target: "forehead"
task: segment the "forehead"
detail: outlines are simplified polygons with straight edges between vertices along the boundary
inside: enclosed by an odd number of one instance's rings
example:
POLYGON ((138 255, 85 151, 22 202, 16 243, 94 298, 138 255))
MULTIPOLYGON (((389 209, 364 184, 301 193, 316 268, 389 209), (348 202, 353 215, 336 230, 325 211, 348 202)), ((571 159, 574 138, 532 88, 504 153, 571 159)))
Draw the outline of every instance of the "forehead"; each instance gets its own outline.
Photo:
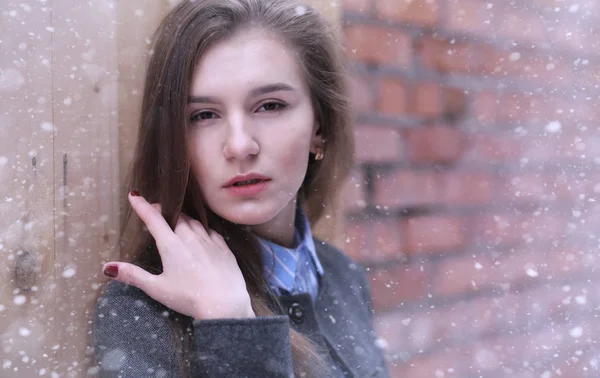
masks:
POLYGON ((206 51, 195 70, 191 89, 192 95, 212 95, 238 93, 242 93, 257 86, 275 82, 282 82, 293 86, 300 90, 306 90, 303 76, 297 61, 296 52, 287 46, 279 39, 268 33, 258 30, 239 33, 232 37, 216 44, 206 51))

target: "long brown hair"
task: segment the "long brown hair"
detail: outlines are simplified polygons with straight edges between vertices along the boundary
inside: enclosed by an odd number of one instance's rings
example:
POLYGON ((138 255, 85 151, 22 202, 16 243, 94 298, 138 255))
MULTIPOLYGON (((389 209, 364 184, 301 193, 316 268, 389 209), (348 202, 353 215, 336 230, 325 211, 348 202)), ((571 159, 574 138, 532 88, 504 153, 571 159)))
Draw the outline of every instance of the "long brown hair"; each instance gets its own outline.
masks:
MULTIPOLYGON (((137 144, 129 176, 129 188, 138 190, 148 201, 161 204, 163 215, 172 228, 182 212, 201 221, 205 226, 222 234, 236 258, 245 279, 256 316, 273 316, 276 312, 268 305, 271 295, 263 275, 261 252, 255 237, 242 226, 231 223, 215 215, 202 200, 198 184, 191 176, 187 133, 189 121, 185 116, 185 109, 194 71, 200 59, 210 46, 249 28, 256 28, 276 34, 297 54, 299 64, 309 88, 313 107, 325 148, 324 160, 317 161, 310 154, 307 173, 298 193, 298 199, 305 209, 312 225, 318 220, 327 206, 331 206, 341 184, 352 164, 353 136, 346 87, 343 53, 337 32, 320 14, 309 7, 286 0, 184 0, 167 15, 158 28, 153 39, 147 69, 137 144)), ((327 375, 321 352, 310 340, 294 330, 290 331, 295 376, 322 377, 327 375)), ((135 222, 133 244, 125 250, 132 252, 132 262, 153 273, 162 273, 162 264, 153 239, 141 226, 139 220, 132 218, 129 206, 125 216, 125 227, 131 221, 135 222)), ((181 340, 181 362, 183 375, 188 375, 191 362, 192 332, 191 319, 173 312, 170 318, 177 340, 181 340)))

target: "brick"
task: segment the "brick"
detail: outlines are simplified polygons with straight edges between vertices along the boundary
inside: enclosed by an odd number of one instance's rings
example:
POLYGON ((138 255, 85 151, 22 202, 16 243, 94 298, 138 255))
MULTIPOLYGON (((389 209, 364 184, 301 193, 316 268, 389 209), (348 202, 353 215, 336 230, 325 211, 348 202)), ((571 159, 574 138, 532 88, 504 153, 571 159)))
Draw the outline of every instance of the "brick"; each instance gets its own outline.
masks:
POLYGON ((400 231, 400 223, 398 219, 378 218, 372 218, 370 219, 354 219, 346 221, 344 237, 346 244, 344 251, 358 262, 365 263, 373 263, 393 260, 400 261, 407 259, 402 250, 403 246, 400 231))
POLYGON ((430 285, 430 278, 431 270, 430 266, 422 264, 414 265, 396 264, 376 269, 371 269, 369 273, 370 282, 373 298, 373 305, 376 312, 393 310, 405 302, 410 302, 425 299, 430 285))
MULTIPOLYGON (((594 102, 586 98, 586 102, 578 101, 573 107, 560 109, 564 112, 568 108, 570 114, 570 109, 573 109, 574 114, 570 115, 576 117, 575 119, 588 122, 593 122, 600 121, 600 107, 596 106, 594 102)), ((555 114, 558 110, 552 113, 555 114)))
POLYGON ((539 255, 526 252, 519 248, 519 251, 515 250, 503 253, 497 260, 491 275, 490 282, 501 288, 508 289, 513 285, 530 282, 536 279, 540 273, 540 266, 539 255))
POLYGON ((558 56, 554 56, 545 52, 514 49, 508 50, 499 50, 491 45, 486 45, 483 49, 482 71, 483 73, 502 80, 528 81, 546 85, 551 84, 557 86, 563 85, 570 82, 575 78, 571 68, 571 64, 565 61, 565 58, 558 56))
MULTIPOLYGON (((566 4, 561 4, 560 8, 563 8, 563 12, 544 12, 542 17, 538 16, 538 22, 542 24, 546 40, 554 50, 570 50, 574 55, 584 51, 587 53, 594 54, 597 46, 595 44, 598 37, 598 31, 593 29, 592 23, 581 23, 582 11, 581 7, 577 14, 570 14, 562 7, 566 4)), ((591 11, 596 13, 596 10, 591 11)))
MULTIPOLYGON (((375 315, 376 333, 387 342, 386 353, 389 357, 399 356, 407 362, 390 362, 392 376, 433 376, 430 368, 435 367, 433 374, 448 376, 447 363, 439 356, 449 356, 457 365, 451 365, 451 373, 461 377, 475 375, 479 376, 485 372, 485 376, 537 377, 549 375, 545 371, 551 366, 555 369, 561 368, 561 376, 580 376, 567 373, 572 371, 562 367, 578 362, 579 357, 589 363, 587 348, 599 335, 600 327, 592 315, 600 302, 600 295, 597 290, 589 290, 589 282, 562 284, 557 282, 557 286, 541 285, 533 289, 486 298, 477 297, 443 306, 413 306, 375 315), (583 337, 572 337, 574 327, 581 327, 583 337), (564 366, 559 361, 569 361, 564 366), (544 324, 553 324, 545 328, 544 324)), ((592 347, 589 358, 593 357, 595 352, 592 347)))
POLYGON ((474 51, 471 45, 463 42, 458 42, 454 39, 444 39, 432 37, 425 37, 419 43, 417 49, 418 54, 425 67, 430 70, 442 73, 466 73, 470 71, 472 67, 472 62, 474 51))
POLYGON ((505 2, 504 7, 494 10, 501 16, 496 19, 495 32, 499 37, 509 39, 516 41, 538 43, 544 42, 546 37, 544 24, 538 13, 522 9, 517 9, 505 2))
POLYGON ((407 92, 405 82, 396 78, 383 78, 380 83, 379 88, 379 98, 378 107, 379 111, 385 115, 405 115, 407 111, 407 92))
POLYGON ((459 130, 455 128, 446 126, 429 127, 412 128, 405 131, 404 137, 407 149, 407 157, 412 162, 420 164, 449 164, 457 162, 463 153, 465 141, 463 133, 459 130))
POLYGON ((556 235, 563 234, 566 227, 565 221, 560 214, 531 211, 528 213, 490 213, 476 217, 474 234, 480 243, 487 246, 500 246, 513 245, 519 242, 523 244, 534 242, 542 242, 556 239, 556 235))
POLYGON ((375 90, 373 87, 373 78, 367 75, 354 74, 350 76, 349 83, 349 88, 353 110, 359 112, 371 112, 375 110, 376 106, 376 95, 375 90))
POLYGON ((505 185, 503 186, 500 194, 508 200, 519 201, 529 200, 532 201, 540 201, 552 199, 553 195, 552 192, 551 183, 546 181, 545 177, 538 173, 533 173, 529 174, 516 174, 505 178, 505 185))
POLYGON ((439 296, 456 296, 481 290, 487 289, 490 282, 491 271, 493 268, 492 262, 485 256, 475 256, 470 255, 454 258, 449 258, 440 263, 437 269, 435 276, 434 292, 439 296))
POLYGON ((520 142, 522 146, 521 150, 519 154, 522 158, 527 158, 529 162, 534 163, 539 162, 552 161, 552 159, 563 158, 570 155, 569 154, 571 148, 568 144, 574 139, 569 138, 565 135, 556 135, 558 136, 544 138, 533 136, 524 139, 520 142))
POLYGON ((577 277, 583 277, 585 272, 594 268, 595 264, 594 260, 584 247, 576 246, 571 246, 557 247, 547 257, 542 267, 543 268, 542 273, 546 277, 554 279, 573 279, 577 277))
POLYGON ((426 254, 459 249, 465 246, 466 242, 465 227, 461 218, 450 216, 416 216, 408 219, 404 221, 402 227, 405 240, 405 252, 410 255, 426 254))
POLYGON ((507 122, 512 122, 516 120, 523 121, 531 105, 531 99, 524 96, 523 93, 513 92, 509 92, 507 93, 503 93, 499 95, 500 105, 497 110, 497 117, 498 121, 506 123, 507 122))
POLYGON ((452 31, 456 31, 472 33, 479 35, 489 35, 493 29, 492 24, 493 13, 497 10, 488 8, 487 3, 476 0, 448 0, 446 12, 447 16, 447 28, 452 31))
POLYGON ((507 135, 507 133, 501 133, 493 135, 488 135, 481 133, 479 134, 471 135, 467 138, 466 146, 462 152, 462 162, 466 163, 473 162, 477 162, 483 164, 492 164, 505 163, 517 160, 522 156, 523 149, 523 140, 517 138, 513 135, 507 135))
POLYGON ((403 309, 401 305, 400 310, 378 314, 375 318, 374 323, 376 332, 381 339, 385 340, 386 344, 386 352, 393 355, 401 353, 405 356, 412 356, 420 350, 427 349, 431 346, 432 342, 435 338, 434 330, 438 321, 438 311, 419 311, 403 309))
MULTIPOLYGON (((589 257, 589 248, 585 246, 591 235, 595 235, 597 232, 597 225, 600 224, 600 205, 596 199, 589 198, 584 206, 576 206, 571 213, 567 220, 569 222, 568 227, 569 240, 573 241, 573 246, 577 245, 575 241, 580 241, 583 245, 577 254, 582 257, 589 257), (593 199, 594 202, 590 204, 593 199)), ((587 261, 592 262, 593 258, 587 261)))
POLYGON ((364 125, 355 127, 356 155, 357 162, 395 162, 399 160, 403 157, 403 144, 401 136, 398 129, 391 127, 364 125))
POLYGON ((354 211, 362 211, 366 206, 366 201, 365 197, 366 193, 366 181, 363 172, 359 169, 355 168, 350 174, 343 185, 341 193, 341 206, 343 212, 354 211))
MULTIPOLYGON (((587 183, 585 178, 581 178, 580 173, 561 171, 556 172, 513 174, 505 177, 503 186, 499 186, 499 191, 497 194, 513 202, 524 201, 548 202, 549 201, 572 201, 577 202, 594 193, 594 188, 587 183)), ((527 153, 523 155, 530 157, 527 153)))
POLYGON ((520 377, 584 377, 595 376, 595 373, 589 374, 589 370, 597 371, 596 362, 592 362, 596 353, 590 346, 591 340, 596 338, 597 334, 590 333, 586 327, 582 327, 585 337, 575 338, 569 334, 576 326, 570 323, 552 323, 552 327, 544 327, 528 326, 515 335, 507 334, 481 340, 471 345, 471 354, 474 358, 470 365, 481 375, 495 377, 503 376, 520 377))
POLYGON ((600 85, 600 64, 596 61, 588 61, 585 65, 579 61, 574 68, 575 80, 576 83, 583 88, 588 88, 590 89, 596 86, 600 85))
POLYGON ((419 83, 414 86, 413 90, 413 94, 409 100, 408 105, 408 112, 414 115, 424 117, 436 117, 440 115, 442 111, 442 99, 441 97, 442 93, 439 84, 433 83, 419 83))
POLYGON ((550 7, 551 11, 555 9, 553 8, 563 5, 563 0, 529 0, 530 3, 534 5, 546 7, 550 7))
POLYGON ((444 203, 454 205, 479 205, 488 204, 492 201, 497 180, 490 174, 475 172, 448 172, 440 176, 440 193, 444 203))
POLYGON ((499 106, 500 100, 498 95, 490 91, 485 91, 478 93, 474 96, 474 100, 472 106, 473 116, 476 121, 481 124, 488 123, 492 123, 496 121, 497 115, 497 110, 499 106))
POLYGON ((380 17, 387 20, 394 20, 403 22, 429 26, 433 26, 437 24, 440 18, 440 7, 437 0, 377 0, 375 4, 380 17))
POLYGON ((399 170, 390 172, 381 172, 376 174, 373 185, 373 201, 376 206, 387 207, 391 208, 425 206, 437 203, 440 195, 440 189, 437 177, 433 172, 422 171, 399 170))
POLYGON ((374 322, 377 334, 387 343, 386 351, 391 354, 402 354, 406 356, 413 356, 436 348, 438 344, 444 345, 467 342, 480 336, 497 326, 498 311, 503 309, 492 298, 480 298, 456 302, 449 305, 431 307, 427 306, 419 309, 402 309, 377 315, 374 322))
POLYGON ((467 362, 472 370, 483 376, 494 373, 498 374, 502 372, 503 365, 507 365, 516 360, 520 356, 523 351, 523 344, 525 337, 503 336, 499 337, 489 338, 477 341, 465 347, 471 349, 467 354, 471 356, 471 361, 467 362))
POLYGON ((435 377, 454 378, 467 377, 468 365, 468 361, 472 360, 466 352, 458 350, 454 348, 442 348, 436 353, 422 356, 403 363, 394 364, 390 365, 390 377, 414 378, 435 377))
POLYGON ((482 73, 496 77, 499 79, 504 78, 508 75, 512 76, 522 74, 528 75, 532 73, 533 69, 531 65, 532 61, 530 53, 524 50, 520 51, 516 49, 508 50, 499 50, 491 45, 487 45, 482 48, 483 52, 482 57, 482 73))
POLYGON ((566 103, 557 97, 538 95, 533 96, 522 97, 520 101, 520 105, 525 108, 521 112, 520 119, 525 122, 536 123, 541 123, 543 122, 547 124, 549 121, 549 117, 557 117, 556 120, 560 120, 558 117, 557 111, 561 109, 568 109, 572 108, 571 104, 566 103))
POLYGON ((409 68, 412 62, 412 43, 410 37, 404 32, 391 28, 375 26, 359 25, 350 25, 345 28, 345 32, 348 52, 349 57, 371 64, 382 65, 387 65, 406 69, 409 68))
POLYGON ((563 356, 560 361, 575 355, 585 358, 585 352, 581 353, 591 341, 597 339, 600 327, 591 315, 600 302, 600 292, 589 289, 589 282, 577 282, 569 285, 557 282, 557 286, 541 285, 531 290, 520 291, 490 298, 477 297, 441 306, 400 306, 397 310, 384 313, 376 313, 375 320, 376 333, 386 342, 386 353, 389 357, 392 376, 433 376, 430 368, 435 367, 433 374, 448 376, 447 365, 440 356, 449 356, 457 365, 451 365, 451 373, 460 376, 470 376, 474 373, 495 376, 525 377, 523 368, 535 373, 534 377, 544 376, 544 371, 550 366, 557 366, 557 355, 563 356), (575 327, 582 327, 583 337, 578 338, 571 335, 575 327), (405 362, 391 360, 393 356, 400 356, 405 362), (550 328, 541 326, 544 324, 553 324, 550 328))
POLYGON ((442 93, 442 115, 444 119, 449 122, 454 122, 459 121, 465 118, 467 114, 468 102, 469 100, 464 89, 449 87, 447 88, 443 88, 442 93))

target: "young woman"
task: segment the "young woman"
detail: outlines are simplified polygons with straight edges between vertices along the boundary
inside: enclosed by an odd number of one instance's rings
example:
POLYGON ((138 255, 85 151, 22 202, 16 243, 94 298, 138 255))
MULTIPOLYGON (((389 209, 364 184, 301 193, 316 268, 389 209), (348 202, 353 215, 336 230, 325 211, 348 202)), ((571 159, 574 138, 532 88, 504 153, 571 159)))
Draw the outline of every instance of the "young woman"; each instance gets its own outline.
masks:
POLYGON ((283 0, 185 0, 173 9, 157 30, 147 72, 138 140, 131 173, 129 204, 140 220, 131 263, 109 262, 102 269, 112 279, 98 301, 93 332, 96 359, 101 377, 388 377, 385 362, 373 331, 371 297, 365 272, 339 250, 312 237, 310 225, 315 223, 335 196, 351 164, 353 140, 340 46, 331 27, 312 9, 283 0))

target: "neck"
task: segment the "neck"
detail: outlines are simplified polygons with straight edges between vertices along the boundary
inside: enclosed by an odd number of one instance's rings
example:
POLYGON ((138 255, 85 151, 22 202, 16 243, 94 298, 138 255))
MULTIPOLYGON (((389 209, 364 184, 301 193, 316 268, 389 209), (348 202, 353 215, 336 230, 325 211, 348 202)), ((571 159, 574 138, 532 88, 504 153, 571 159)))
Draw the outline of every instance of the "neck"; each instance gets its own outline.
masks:
POLYGON ((271 220, 263 224, 252 226, 251 229, 257 236, 288 248, 293 246, 295 227, 295 221, 297 201, 296 198, 289 203, 271 220))

